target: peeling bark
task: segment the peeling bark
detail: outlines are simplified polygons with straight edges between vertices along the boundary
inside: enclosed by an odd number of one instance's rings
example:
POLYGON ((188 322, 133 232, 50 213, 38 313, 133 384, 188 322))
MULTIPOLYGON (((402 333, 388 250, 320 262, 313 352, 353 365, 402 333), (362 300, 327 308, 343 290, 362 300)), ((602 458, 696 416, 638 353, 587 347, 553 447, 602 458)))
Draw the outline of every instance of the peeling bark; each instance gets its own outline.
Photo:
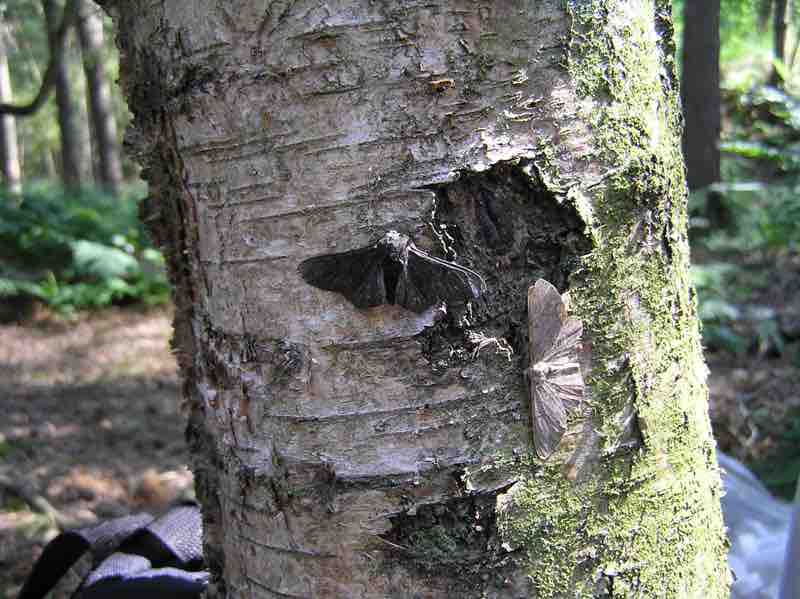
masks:
POLYGON ((135 118, 126 140, 142 161, 151 192, 141 211, 167 256, 177 301, 174 346, 182 370, 197 484, 205 516, 207 556, 217 583, 212 595, 236 597, 384 597, 725 596, 727 577, 718 490, 695 308, 688 284, 685 195, 669 16, 662 2, 469 2, 195 2, 106 4, 118 24, 123 84, 135 118), (410 237, 421 250, 479 272, 487 290, 466 308, 436 305, 418 314, 393 305, 358 310, 341 295, 304 284, 297 267, 306 258, 369 246, 392 229, 410 237), (574 315, 585 323, 581 363, 588 396, 546 463, 533 453, 527 389, 527 287, 541 277, 570 294, 574 315))

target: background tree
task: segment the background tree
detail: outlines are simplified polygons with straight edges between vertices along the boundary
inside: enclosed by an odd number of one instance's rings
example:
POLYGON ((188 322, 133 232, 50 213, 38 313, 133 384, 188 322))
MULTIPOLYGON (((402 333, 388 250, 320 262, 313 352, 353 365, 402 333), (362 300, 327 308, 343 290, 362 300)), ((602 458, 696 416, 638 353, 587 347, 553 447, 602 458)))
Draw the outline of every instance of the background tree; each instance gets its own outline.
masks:
POLYGON ((718 487, 695 309, 687 281, 686 199, 668 2, 503 2, 479 7, 444 1, 413 5, 352 0, 333 7, 232 5, 196 0, 190 3, 104 2, 118 22, 124 88, 135 118, 132 136, 152 193, 142 212, 166 253, 176 294, 175 347, 183 374, 198 491, 203 504, 208 558, 222 594, 257 596, 540 596, 611 594, 724 597, 728 589, 718 487), (488 288, 471 311, 451 305, 415 313, 391 305, 360 311, 340 296, 305 284, 296 268, 306 258, 369 246, 392 228, 411 235, 419 246, 484 274, 488 288), (522 372, 528 367, 526 290, 539 276, 570 292, 572 313, 584 324, 583 369, 589 390, 555 453, 543 462, 531 452, 528 395, 522 372))
MULTIPOLYGON (((772 21, 773 35, 773 48, 774 60, 783 65, 787 63, 785 54, 788 25, 788 14, 789 4, 788 0, 771 0, 772 21)), ((784 78, 781 74, 779 67, 773 65, 770 77, 770 83, 774 85, 782 85, 784 78)))
POLYGON ((103 55, 103 23, 97 8, 91 2, 82 1, 79 9, 78 30, 86 78, 88 106, 97 162, 97 182, 116 195, 119 191, 122 177, 121 167, 118 152, 118 145, 116 125, 112 111, 110 87, 104 70, 103 55))
MULTIPOLYGON (((23 117, 21 139, 25 141, 24 154, 29 159, 26 190, 15 201, 3 203, 0 219, 3 224, 0 234, 0 303, 7 304, 7 309, 0 308, 0 320, 24 319, 34 312, 35 302, 40 301, 60 315, 72 315, 75 310, 133 301, 151 305, 165 303, 167 293, 162 256, 149 245, 140 223, 136 221, 136 202, 142 193, 141 186, 129 181, 117 205, 114 195, 85 186, 64 188, 58 184, 53 152, 60 144, 53 103, 47 101, 58 77, 63 83, 65 72, 83 81, 81 65, 74 52, 68 52, 66 42, 81 7, 80 0, 67 0, 60 15, 51 15, 51 21, 59 21, 50 31, 44 25, 43 8, 39 0, 18 0, 7 4, 10 25, 16 42, 13 57, 15 82, 23 81, 22 102, 0 102, 0 113, 23 117), (36 181, 46 175, 53 181, 36 181)), ((73 115, 79 134, 63 144, 71 155, 88 155, 90 134, 86 115, 79 110, 73 115)), ((118 169, 111 169, 115 148, 107 149, 104 165, 112 188, 119 176, 118 169)), ((104 132, 106 146, 114 141, 115 133, 107 111, 97 131, 104 132)), ((87 60, 94 85, 100 82, 101 66, 87 60)), ((93 85, 100 113, 106 109, 101 86, 93 85)), ((103 38, 96 31, 91 31, 95 42, 103 38)), ((90 181, 82 172, 80 181, 90 181)), ((124 103, 117 93, 117 105, 124 103)))
POLYGON ((75 188, 80 187, 82 183, 82 174, 86 169, 82 159, 84 155, 81 150, 81 137, 74 104, 71 96, 67 65, 56 41, 56 31, 61 23, 62 16, 56 0, 42 0, 42 5, 49 34, 51 55, 54 66, 54 84, 56 101, 58 112, 58 121, 61 140, 61 175, 65 186, 75 188))
MULTIPOLYGON (((8 191, 15 195, 19 194, 21 190, 21 171, 19 159, 16 128, 14 117, 10 115, 0 115, 0 163, 4 185, 8 191)), ((0 103, 13 103, 13 94, 8 64, 8 54, 7 49, 10 37, 6 25, 4 13, 0 18, 0 103)))
MULTIPOLYGON (((41 154, 48 157, 57 141, 56 137, 63 137, 61 145, 67 156, 62 160, 67 166, 68 178, 88 181, 90 176, 91 146, 98 148, 97 178, 101 185, 110 190, 118 189, 122 177, 118 153, 115 121, 119 113, 126 114, 120 95, 113 99, 105 74, 107 49, 103 48, 103 22, 97 9, 80 0, 68 0, 60 11, 58 1, 44 5, 27 0, 11 3, 15 36, 21 39, 20 54, 31 52, 32 56, 25 60, 16 59, 13 73, 29 87, 34 80, 36 88, 30 90, 31 102, 16 105, 7 103, 1 107, 3 112, 26 117, 22 138, 33 141, 32 153, 39 163, 41 154), (76 21, 84 49, 83 71, 86 76, 86 85, 82 85, 84 78, 75 76, 81 64, 67 42, 71 30, 76 21), (52 114, 46 101, 53 86, 59 89, 56 95, 57 119, 52 114), (73 97, 87 97, 88 109, 98 133, 91 131, 84 104, 71 101, 73 97), (49 136, 52 120, 57 122, 59 131, 63 129, 63 136, 49 136), (42 18, 48 23, 47 27, 40 26, 42 18), (31 72, 27 79, 23 76, 28 68, 31 72), (39 63, 46 64, 46 69, 39 69, 39 63), (42 137, 49 137, 42 146, 42 137)), ((51 173, 50 159, 44 159, 45 173, 51 173)), ((41 170, 31 169, 31 176, 40 176, 41 170)))
POLYGON ((720 0, 686 0, 683 7, 684 21, 682 55, 681 94, 685 123, 683 142, 684 153, 687 169, 687 180, 690 190, 703 188, 720 181, 720 159, 719 142, 721 127, 721 107, 719 54, 720 48, 720 0))

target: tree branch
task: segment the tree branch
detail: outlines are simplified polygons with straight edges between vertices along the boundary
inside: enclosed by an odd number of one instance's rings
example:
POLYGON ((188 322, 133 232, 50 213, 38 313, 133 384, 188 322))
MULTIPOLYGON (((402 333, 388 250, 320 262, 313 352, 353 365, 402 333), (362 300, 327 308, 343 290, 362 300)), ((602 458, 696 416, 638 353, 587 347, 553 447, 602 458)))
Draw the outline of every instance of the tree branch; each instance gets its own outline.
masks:
POLYGON ((0 104, 0 114, 9 114, 17 116, 29 116, 36 112, 46 101, 53 87, 58 66, 63 57, 67 33, 76 20, 80 0, 67 0, 62 17, 62 21, 53 38, 55 43, 51 46, 49 61, 38 92, 34 99, 28 104, 23 105, 5 104, 0 104))

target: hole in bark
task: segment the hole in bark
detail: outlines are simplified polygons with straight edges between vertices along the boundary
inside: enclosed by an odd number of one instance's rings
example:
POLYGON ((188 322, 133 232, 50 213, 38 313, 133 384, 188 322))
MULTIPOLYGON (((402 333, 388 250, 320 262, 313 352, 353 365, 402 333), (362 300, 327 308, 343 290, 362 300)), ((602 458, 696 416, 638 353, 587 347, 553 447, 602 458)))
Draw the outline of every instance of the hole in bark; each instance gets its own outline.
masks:
POLYGON ((503 578, 499 571, 509 562, 510 554, 500 546, 497 528, 495 507, 497 495, 508 490, 504 488, 496 491, 465 496, 441 503, 418 506, 414 514, 404 513, 390 519, 393 527, 382 538, 389 542, 384 548, 389 559, 400 562, 403 566, 438 576, 456 579, 453 584, 466 586, 493 584, 494 579, 501 585, 503 578))
POLYGON ((457 256, 483 275, 487 282, 490 294, 519 281, 527 287, 528 282, 541 277, 551 282, 561 291, 565 290, 569 276, 579 264, 578 258, 591 249, 590 241, 584 234, 585 225, 571 203, 562 202, 542 183, 533 164, 521 161, 498 164, 483 173, 465 173, 456 181, 433 187, 437 201, 432 225, 437 233, 438 240, 450 258, 457 256))
MULTIPOLYGON (((478 272, 485 278, 487 288, 482 297, 474 303, 471 325, 497 337, 505 337, 517 355, 524 354, 527 340, 526 307, 527 288, 538 278, 545 278, 563 293, 568 287, 570 275, 578 269, 581 257, 591 250, 591 240, 584 234, 585 224, 571 203, 560 201, 543 183, 534 165, 529 161, 501 162, 483 173, 464 173, 456 181, 430 187, 436 193, 436 205, 431 224, 442 254, 478 272)), ((452 347, 458 332, 452 326, 438 326, 423 332, 428 357, 439 359, 437 337, 445 348, 452 347)))

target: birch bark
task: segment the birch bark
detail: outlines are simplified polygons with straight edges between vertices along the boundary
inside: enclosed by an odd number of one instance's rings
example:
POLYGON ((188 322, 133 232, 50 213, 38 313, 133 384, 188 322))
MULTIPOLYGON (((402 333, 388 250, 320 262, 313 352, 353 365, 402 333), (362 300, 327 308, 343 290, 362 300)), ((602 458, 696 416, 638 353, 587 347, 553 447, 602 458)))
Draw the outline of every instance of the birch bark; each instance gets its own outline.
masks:
POLYGON ((151 193, 141 212, 169 258, 176 303, 174 346, 182 371, 197 485, 204 511, 207 557, 217 580, 213 595, 233 597, 722 597, 728 595, 718 477, 706 406, 705 372, 688 272, 685 188, 669 6, 664 0, 508 1, 427 0, 421 3, 354 0, 130 2, 105 4, 118 24, 124 87, 135 118, 127 140, 142 162, 151 193), (469 309, 434 306, 419 315, 393 305, 359 310, 340 295, 304 284, 296 268, 309 257, 366 247, 393 229, 411 237, 420 249, 481 273, 488 289, 469 309), (587 395, 553 454, 544 462, 533 453, 527 381, 527 288, 540 277, 570 294, 571 316, 584 321, 581 360, 587 395))

